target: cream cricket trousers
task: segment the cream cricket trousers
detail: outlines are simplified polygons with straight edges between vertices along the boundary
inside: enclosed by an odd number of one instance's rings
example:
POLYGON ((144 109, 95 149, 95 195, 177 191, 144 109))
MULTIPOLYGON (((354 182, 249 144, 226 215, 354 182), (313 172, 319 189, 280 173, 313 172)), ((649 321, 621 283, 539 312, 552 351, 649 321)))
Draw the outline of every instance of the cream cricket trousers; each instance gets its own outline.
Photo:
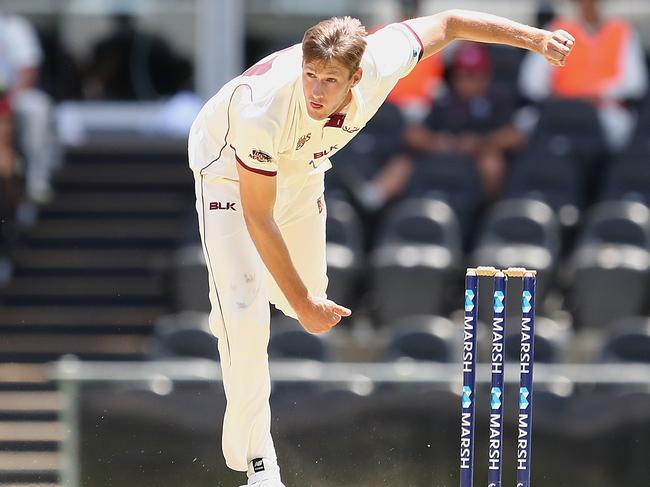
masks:
MULTIPOLYGON (((270 431, 271 419, 269 402, 270 382, 267 351, 270 320, 269 301, 288 316, 297 317, 263 263, 248 232, 243 216, 238 181, 195 173, 196 205, 204 253, 209 275, 209 288, 211 305, 210 328, 217 337, 227 403, 223 426, 222 448, 227 465, 234 470, 246 471, 250 461, 256 458, 264 458, 277 462, 270 431)), ((289 250, 292 261, 303 281, 313 295, 325 297, 327 284, 325 246, 325 231, 326 211, 322 201, 323 183, 322 176, 312 183, 306 184, 282 209, 276 205, 274 216, 289 250)))

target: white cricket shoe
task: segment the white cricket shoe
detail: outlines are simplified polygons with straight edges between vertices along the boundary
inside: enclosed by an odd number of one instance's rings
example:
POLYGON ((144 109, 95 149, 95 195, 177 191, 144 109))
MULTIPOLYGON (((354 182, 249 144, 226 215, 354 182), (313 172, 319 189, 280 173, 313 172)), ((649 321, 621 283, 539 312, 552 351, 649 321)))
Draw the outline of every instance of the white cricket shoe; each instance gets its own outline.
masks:
POLYGON ((252 483, 250 483, 240 486, 241 487, 285 487, 283 483, 278 479, 266 479, 268 480, 263 480, 252 483))
POLYGON ((240 487, 285 487, 283 483, 281 482, 279 469, 275 460, 261 458, 257 458, 249 462, 248 475, 249 475, 247 484, 240 487))

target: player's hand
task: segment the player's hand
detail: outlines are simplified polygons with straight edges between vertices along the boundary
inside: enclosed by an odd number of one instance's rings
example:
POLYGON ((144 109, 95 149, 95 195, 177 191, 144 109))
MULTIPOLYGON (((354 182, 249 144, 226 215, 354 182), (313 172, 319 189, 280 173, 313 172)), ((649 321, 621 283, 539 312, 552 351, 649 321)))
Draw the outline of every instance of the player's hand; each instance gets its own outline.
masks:
POLYGON ((542 47, 541 52, 550 64, 561 67, 565 65, 566 56, 569 56, 575 43, 575 38, 570 34, 564 30, 559 29, 553 32, 547 32, 542 47))
POLYGON ((311 333, 316 334, 326 332, 339 323, 342 317, 351 316, 351 310, 339 305, 328 299, 310 296, 305 305, 300 310, 296 310, 299 321, 305 330, 311 333))

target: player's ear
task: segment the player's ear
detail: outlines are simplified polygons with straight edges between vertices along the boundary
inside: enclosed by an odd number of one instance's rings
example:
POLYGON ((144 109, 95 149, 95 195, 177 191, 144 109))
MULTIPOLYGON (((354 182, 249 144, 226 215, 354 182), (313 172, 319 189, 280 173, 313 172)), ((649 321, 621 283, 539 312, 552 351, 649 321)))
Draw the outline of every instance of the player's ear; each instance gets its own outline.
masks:
POLYGON ((352 82, 353 80, 352 86, 354 86, 357 84, 358 84, 362 77, 363 73, 363 71, 361 67, 360 67, 353 73, 352 78, 352 82))

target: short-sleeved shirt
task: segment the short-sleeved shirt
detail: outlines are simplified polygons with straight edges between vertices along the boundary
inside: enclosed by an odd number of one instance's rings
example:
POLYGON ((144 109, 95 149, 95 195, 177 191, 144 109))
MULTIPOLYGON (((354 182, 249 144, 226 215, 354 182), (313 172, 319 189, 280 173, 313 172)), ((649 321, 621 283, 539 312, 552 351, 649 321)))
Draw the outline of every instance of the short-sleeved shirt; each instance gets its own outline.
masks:
POLYGON ((407 75, 415 66, 423 54, 422 42, 412 29, 404 23, 389 25, 366 37, 367 46, 361 62, 362 78, 352 90, 352 99, 345 113, 335 114, 324 120, 314 120, 308 115, 302 83, 302 48, 298 44, 268 56, 227 84, 205 104, 194 123, 190 132, 189 151, 191 169, 205 176, 238 180, 237 164, 250 171, 270 177, 277 177, 278 199, 282 198, 283 193, 294 192, 312 182, 322 181, 324 172, 331 167, 330 158, 356 135, 376 112, 399 79, 407 75))
POLYGON ((22 18, 15 16, 7 16, 0 14, 0 91, 8 90, 12 87, 16 80, 16 76, 21 69, 36 67, 40 64, 42 58, 42 53, 38 39, 34 29, 28 21, 22 18))

